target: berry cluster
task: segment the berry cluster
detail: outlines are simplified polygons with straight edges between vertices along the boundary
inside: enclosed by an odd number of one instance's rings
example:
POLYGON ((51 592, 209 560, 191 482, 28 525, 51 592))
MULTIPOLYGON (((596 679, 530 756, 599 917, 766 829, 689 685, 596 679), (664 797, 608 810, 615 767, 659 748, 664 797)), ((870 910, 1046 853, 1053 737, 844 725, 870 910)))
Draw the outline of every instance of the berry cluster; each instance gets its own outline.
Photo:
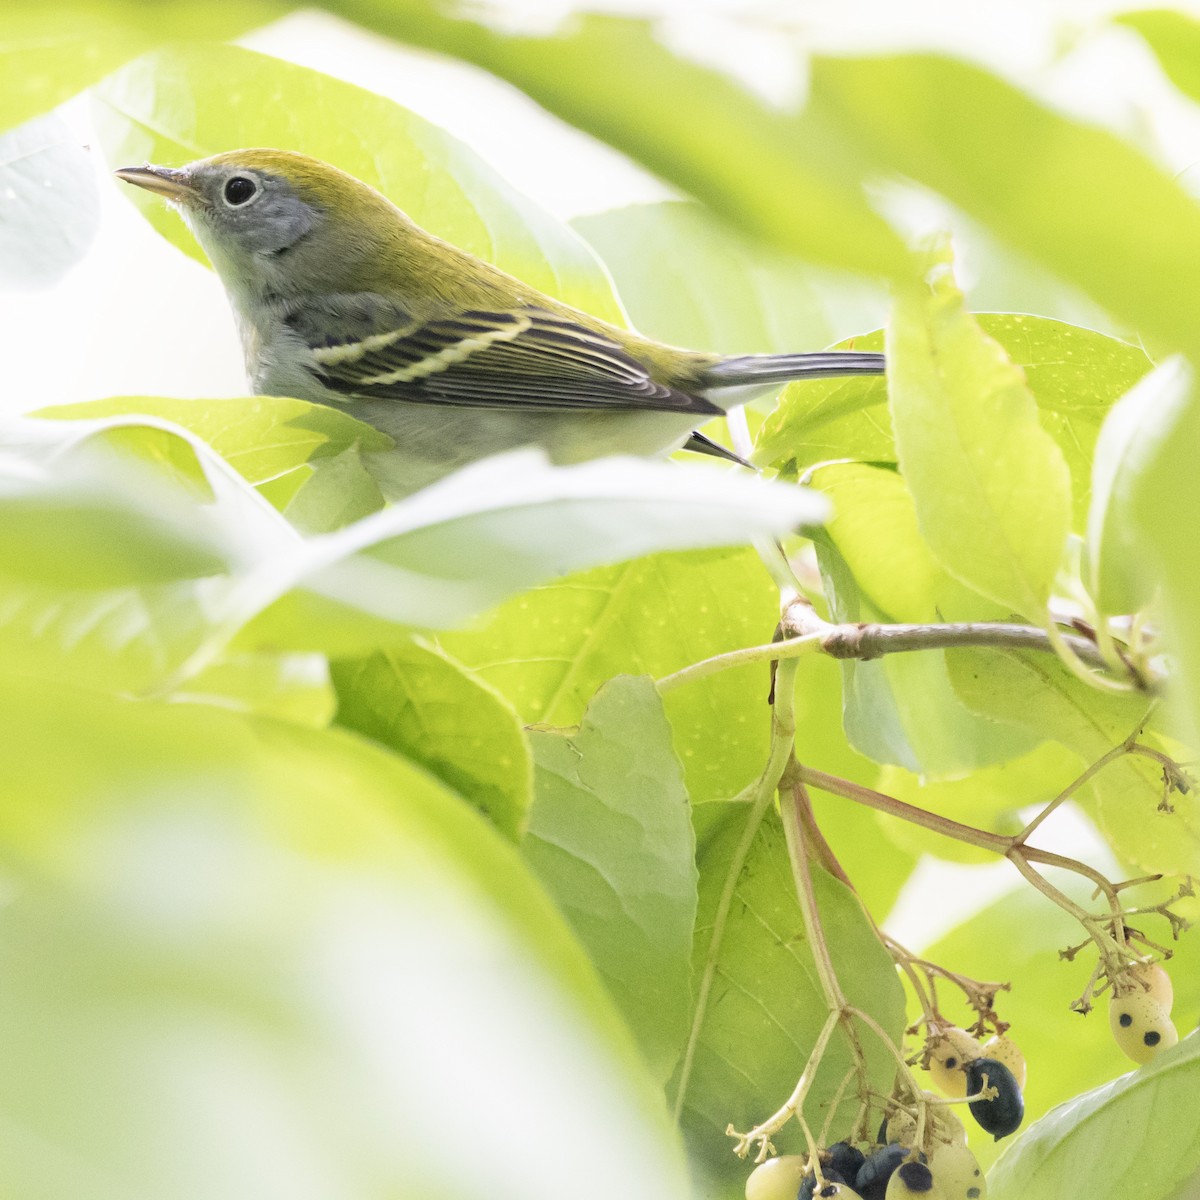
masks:
POLYGON ((964 1142, 938 1144, 929 1156, 899 1141, 878 1145, 868 1153, 847 1142, 837 1143, 820 1152, 818 1162, 811 1165, 805 1156, 787 1155, 769 1159, 758 1167, 747 1180, 745 1192, 747 1200, 875 1200, 905 1200, 909 1197, 919 1197, 923 1200, 986 1200, 986 1181, 974 1157, 964 1142))

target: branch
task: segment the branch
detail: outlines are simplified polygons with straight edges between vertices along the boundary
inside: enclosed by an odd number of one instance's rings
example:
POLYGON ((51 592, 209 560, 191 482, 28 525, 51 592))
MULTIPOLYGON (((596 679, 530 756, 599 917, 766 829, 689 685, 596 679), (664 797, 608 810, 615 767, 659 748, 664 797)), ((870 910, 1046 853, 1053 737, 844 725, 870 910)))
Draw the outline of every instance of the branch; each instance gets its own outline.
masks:
MULTIPOLYGON (((657 680, 660 694, 723 670, 752 663, 782 661, 813 653, 823 653, 837 659, 869 660, 894 653, 973 647, 1007 650, 1032 650, 1059 655, 1059 646, 1072 656, 1071 661, 1099 671, 1111 671, 1112 665, 1092 640, 1056 631, 1052 635, 1040 627, 1004 622, 978 622, 911 624, 851 623, 837 624, 823 620, 806 600, 795 600, 786 609, 780 628, 785 636, 779 641, 729 652, 701 661, 657 680)), ((1124 691, 1137 690, 1153 692, 1159 683, 1128 664, 1129 680, 1120 683, 1099 675, 1089 675, 1091 681, 1124 691)))
MULTIPOLYGON (((820 651, 836 658, 866 660, 889 654, 932 649, 979 647, 1013 650, 1033 650, 1056 653, 1051 636, 1042 628, 1015 623, 978 622, 916 624, 883 624, 871 623, 835 624, 824 621, 805 601, 791 604, 784 615, 783 628, 789 639, 816 637, 820 651)), ((1062 634, 1059 639, 1083 662, 1098 669, 1107 669, 1109 665, 1094 643, 1082 637, 1062 634)))

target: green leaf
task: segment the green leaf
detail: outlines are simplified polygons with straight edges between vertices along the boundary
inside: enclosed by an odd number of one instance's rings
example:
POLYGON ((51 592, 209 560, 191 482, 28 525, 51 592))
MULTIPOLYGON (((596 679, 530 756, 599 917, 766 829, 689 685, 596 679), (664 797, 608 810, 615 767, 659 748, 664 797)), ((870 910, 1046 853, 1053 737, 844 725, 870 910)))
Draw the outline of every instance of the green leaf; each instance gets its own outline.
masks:
MULTIPOLYGON (((230 45, 183 46, 146 56, 106 80, 95 90, 97 123, 108 160, 115 166, 144 161, 177 165, 235 147, 283 146, 331 162, 380 190, 424 228, 518 276, 531 285, 618 324, 623 319, 603 268, 581 238, 513 189, 465 145, 392 101, 317 72, 230 45)), ((132 189, 134 200, 162 234, 202 262, 204 257, 177 215, 157 197, 132 189)))
MULTIPOLYGON (((919 531, 913 501, 902 478, 895 471, 851 463, 822 468, 812 474, 813 486, 831 500, 835 516, 814 538, 832 620, 845 623, 865 621, 930 623, 948 619, 983 619, 1006 615, 952 579, 934 558, 919 531)), ((1024 753, 1032 745, 1027 735, 969 712, 949 683, 943 651, 888 655, 871 662, 842 662, 846 732, 853 746, 863 755, 937 778, 949 777, 1024 753)))
POLYGON ((124 396, 38 409, 32 416, 61 420, 94 420, 122 416, 152 416, 189 430, 208 445, 251 484, 260 485, 278 479, 303 464, 336 457, 348 450, 385 451, 395 444, 388 436, 337 409, 290 398, 263 396, 214 399, 182 399, 166 397, 124 396))
POLYGON ((1133 510, 1134 494, 1160 447, 1164 423, 1185 400, 1193 385, 1185 360, 1177 358, 1164 363, 1132 389, 1112 409, 1100 432, 1093 469, 1093 499, 1088 521, 1086 545, 1091 593, 1103 612, 1114 614, 1135 612, 1153 597, 1153 581, 1145 569, 1145 552, 1133 510))
MULTIPOLYGON (((727 1125, 744 1132, 769 1115, 791 1093, 828 1014, 797 902, 783 831, 774 812, 767 813, 739 870, 735 852, 750 814, 745 806, 730 806, 724 820, 699 848, 700 898, 695 941, 694 974, 699 981, 711 968, 712 986, 703 1010, 694 1017, 695 1046, 682 1102, 683 1127, 695 1164, 728 1194, 746 1178, 747 1166, 732 1155, 727 1125), (732 903, 714 946, 719 900, 731 871, 736 874, 732 903)), ((856 897, 841 883, 814 867, 814 884, 824 932, 838 978, 849 1003, 871 1014, 893 1039, 899 1039, 904 1025, 904 996, 893 965, 856 897)), ((830 1042, 804 1109, 809 1121, 820 1131, 834 1093, 852 1063, 845 1037, 839 1030, 830 1042)), ((896 1063, 872 1033, 860 1031, 874 1089, 890 1091, 896 1063)), ((843 1100, 830 1124, 831 1142, 847 1134, 859 1101, 853 1096, 843 1100)), ((800 1152, 805 1144, 797 1124, 789 1122, 773 1140, 781 1153, 800 1152)))
MULTIPOLYGON (((742 81, 668 49, 655 20, 578 12, 546 35, 515 32, 510 21, 477 6, 438 0, 326 0, 326 9, 401 41, 462 57, 517 85, 545 107, 649 166, 654 173, 698 198, 734 225, 812 261, 872 273, 903 273, 908 257, 899 237, 865 200, 842 160, 852 151, 825 130, 800 127, 785 105, 759 95, 742 81), (631 78, 654 81, 656 101, 648 104, 645 90, 628 84, 631 78)), ((797 86, 803 65, 797 53, 797 86)))
POLYGON ((887 57, 825 58, 813 61, 808 121, 833 128, 862 154, 864 180, 888 171, 931 187, 986 224, 1004 240, 1024 250, 1134 328, 1179 348, 1190 345, 1200 318, 1200 296, 1190 264, 1200 259, 1200 207, 1178 181, 1137 147, 1108 131, 1061 114, 980 67, 946 57, 917 54, 887 57))
POLYGON ((1200 23, 1185 12, 1168 9, 1143 9, 1113 16, 1114 22, 1137 31, 1157 57, 1162 68, 1173 84, 1193 100, 1200 100, 1200 23))
POLYGON ((70 127, 57 116, 45 116, 0 135, 0 287, 45 287, 54 283, 85 254, 99 228, 99 198, 93 169, 85 148, 79 144, 70 127))
POLYGON ((1067 1194, 1098 1195, 1138 1194, 1164 1200, 1185 1200, 1195 1194, 1194 1186, 1200 1166, 1200 1134, 1194 1100, 1200 1081, 1200 1036, 1193 1035, 1143 1068, 1077 1098, 1051 1112, 1017 1141, 989 1176, 989 1194, 999 1200, 1055 1200, 1067 1194))
POLYGON ((695 203, 666 202, 636 205, 575 219, 572 226, 596 249, 610 271, 635 327, 645 334, 671 344, 729 353, 786 352, 825 347, 858 332, 880 327, 887 313, 884 290, 853 275, 817 268, 751 241, 695 203))
MULTIPOLYGON (((332 721, 337 707, 337 700, 330 680, 327 660, 319 654, 248 654, 228 656, 201 671, 173 694, 173 700, 211 704, 240 712, 273 717, 318 729, 327 727, 332 721)), ((112 687, 114 683, 111 666, 100 666, 100 685, 112 687)), ((81 682, 78 674, 72 671, 72 682, 81 682)))
MULTIPOLYGON (((967 704, 981 714, 1022 726, 1042 738, 1055 740, 1079 755, 1081 770, 1120 743, 1145 722, 1152 702, 1144 695, 1102 693, 1077 678, 1052 655, 991 650, 955 650, 946 655, 954 685, 967 704)), ((1079 796, 1118 857, 1151 872, 1191 874, 1200 872, 1200 801, 1195 792, 1169 798, 1174 810, 1159 810, 1164 794, 1161 766, 1146 757, 1125 755, 1105 767, 1079 796)), ((1148 732, 1140 739, 1156 748, 1156 737, 1148 732)))
MULTIPOLYGON (((778 592, 752 550, 657 555, 577 575, 512 599, 476 626, 440 636, 440 642, 510 699, 525 720, 561 726, 578 723, 593 694, 612 676, 626 672, 660 677, 717 654, 769 641, 779 619, 778 592)), ((769 749, 768 670, 751 666, 723 671, 669 692, 663 700, 693 805, 730 798, 758 775, 769 749)))
POLYGON ((557 903, 596 966, 639 1043, 652 1075, 663 1082, 671 1075, 683 1045, 691 1008, 691 948, 697 893, 694 838, 680 764, 676 758, 662 704, 651 680, 619 677, 606 684, 591 701, 576 732, 532 730, 530 737, 536 763, 536 796, 522 850, 523 857, 557 903))
POLYGON ((1177 664, 1171 675, 1179 698, 1190 717, 1193 736, 1200 731, 1200 627, 1196 620, 1196 598, 1200 593, 1200 557, 1191 534, 1200 515, 1200 476, 1196 471, 1197 449, 1200 445, 1200 403, 1191 369, 1175 388, 1163 388, 1138 435, 1141 445, 1130 484, 1132 517, 1151 576, 1161 589, 1162 607, 1169 634, 1169 645, 1177 664))
POLYGON ((337 696, 337 721, 423 767, 482 811, 506 836, 518 841, 525 826, 533 792, 533 771, 529 748, 515 712, 499 694, 442 653, 415 640, 363 659, 335 662, 331 669, 337 696))
MULTIPOLYGON (((1101 424, 1112 405, 1150 369, 1151 363, 1142 349, 1106 335, 1053 320, 1016 313, 978 313, 975 318, 980 328, 1003 347, 1011 361, 1021 369, 1038 405, 1039 421, 1057 443, 1071 471, 1075 531, 1085 530, 1090 499, 1092 454, 1101 424)), ((787 387, 778 405, 759 431, 754 460, 792 475, 820 461, 847 457, 866 461, 895 462, 896 454, 885 384, 881 379, 861 377, 787 387)), ((853 339, 858 349, 884 349, 881 334, 853 339)))
POLYGON ((690 471, 634 459, 604 459, 569 467, 552 467, 535 451, 521 451, 485 460, 343 530, 295 544, 252 577, 235 603, 248 625, 239 639, 241 645, 320 649, 344 656, 372 649, 401 627, 445 628, 460 624, 510 595, 572 570, 665 549, 728 545, 761 536, 778 536, 824 515, 824 502, 806 491, 701 469, 690 471))
POLYGON ((215 6, 200 0, 160 0, 148 5, 136 0, 91 0, 87 4, 46 5, 33 0, 8 0, 0 17, 0 75, 6 82, 0 97, 0 129, 18 125, 61 104, 125 62, 165 39, 177 39, 198 34, 211 38, 234 37, 257 24, 263 24, 286 11, 270 0, 248 0, 235 6, 215 6))
POLYGON ((561 1198, 563 1161, 592 1164, 571 1187, 578 1197, 685 1200, 685 1168, 658 1089, 644 1072, 635 1045, 574 938, 513 848, 424 772, 350 735, 245 717, 198 705, 128 703, 6 681, 0 691, 0 723, 16 752, 0 757, 0 805, 10 902, 0 960, 1 1187, 11 1196, 59 1195, 66 1180, 79 1195, 106 1196, 298 1195, 316 1181, 327 1195, 462 1200, 488 1192, 544 1200, 561 1198))
POLYGON ((929 288, 902 292, 887 333, 891 406, 900 464, 912 494, 923 537, 948 571, 976 591, 1038 623, 1045 623, 1050 590, 1062 556, 1070 521, 1070 474, 1060 450, 1038 422, 1036 404, 1018 369, 968 315, 946 267, 938 267, 929 288))
POLYGON ((47 438, 42 424, 17 418, 0 431, 0 492, 5 514, 0 526, 0 576, 17 585, 54 586, 78 593, 134 584, 159 584, 221 573, 235 558, 234 548, 223 540, 219 519, 191 504, 191 496, 131 464, 114 463, 94 441, 47 438))

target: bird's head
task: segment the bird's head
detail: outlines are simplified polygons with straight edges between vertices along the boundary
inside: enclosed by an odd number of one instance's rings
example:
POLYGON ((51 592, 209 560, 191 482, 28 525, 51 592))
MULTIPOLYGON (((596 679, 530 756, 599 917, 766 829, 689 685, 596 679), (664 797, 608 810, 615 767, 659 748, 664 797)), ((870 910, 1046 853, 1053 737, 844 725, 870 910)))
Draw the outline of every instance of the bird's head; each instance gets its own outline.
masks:
POLYGON ((410 222, 393 204, 373 188, 329 164, 292 152, 270 149, 245 149, 220 154, 177 168, 148 165, 118 169, 115 174, 123 180, 161 195, 177 206, 235 301, 257 295, 292 296, 311 290, 326 293, 342 290, 342 281, 353 281, 354 288, 363 288, 382 264, 392 260, 410 222))

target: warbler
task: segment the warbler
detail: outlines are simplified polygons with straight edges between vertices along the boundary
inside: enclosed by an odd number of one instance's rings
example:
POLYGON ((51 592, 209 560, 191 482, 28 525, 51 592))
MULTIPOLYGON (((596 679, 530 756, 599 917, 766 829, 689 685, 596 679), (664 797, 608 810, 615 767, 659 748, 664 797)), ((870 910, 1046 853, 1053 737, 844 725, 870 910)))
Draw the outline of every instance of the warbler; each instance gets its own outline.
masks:
POLYGON ((115 171, 120 179, 162 195, 177 207, 211 261, 228 295, 241 336, 248 376, 255 392, 290 396, 343 409, 390 435, 397 444, 390 473, 392 494, 408 493, 471 461, 517 446, 538 444, 554 462, 566 463, 612 454, 655 454, 681 446, 736 458, 693 429, 696 424, 787 381, 883 372, 882 354, 854 351, 726 356, 672 347, 613 325, 552 298, 421 228, 377 190, 327 163, 289 151, 258 148, 224 152, 177 169, 147 164, 115 171))

